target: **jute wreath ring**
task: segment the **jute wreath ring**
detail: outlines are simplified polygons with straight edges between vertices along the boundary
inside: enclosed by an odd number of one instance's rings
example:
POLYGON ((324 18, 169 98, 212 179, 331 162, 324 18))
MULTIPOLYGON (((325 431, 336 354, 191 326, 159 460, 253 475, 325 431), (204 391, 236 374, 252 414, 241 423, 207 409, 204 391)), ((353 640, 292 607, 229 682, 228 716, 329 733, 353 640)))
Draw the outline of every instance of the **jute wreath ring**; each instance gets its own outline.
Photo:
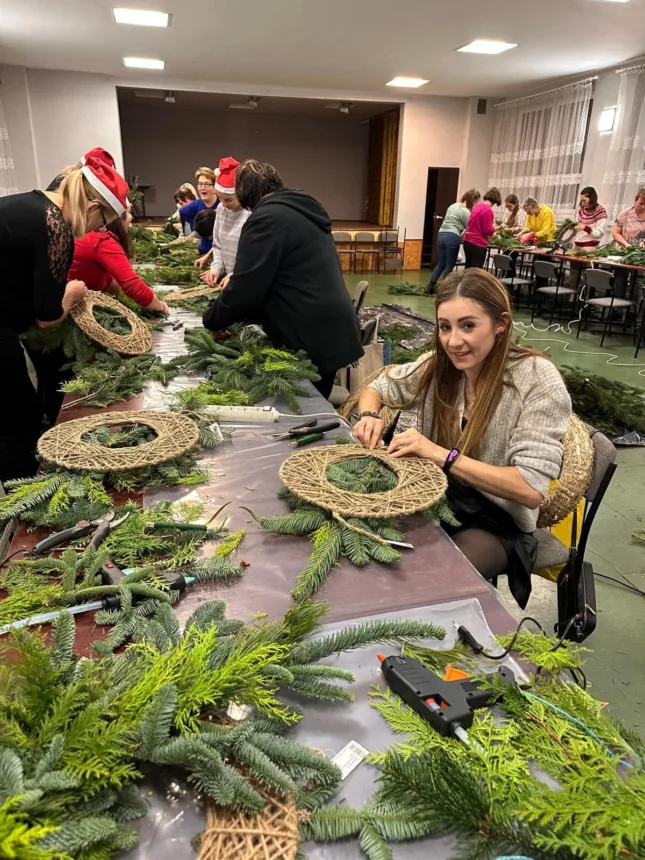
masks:
POLYGON ((441 469, 429 460, 413 457, 394 459, 383 451, 367 451, 360 445, 345 445, 314 448, 293 454, 282 464, 279 475, 282 481, 293 494, 328 511, 338 520, 345 524, 344 517, 369 518, 386 518, 407 515, 426 509, 444 496, 447 486, 447 480, 441 469), (398 480, 396 487, 386 492, 366 494, 342 490, 330 483, 327 476, 327 470, 330 465, 348 460, 369 457, 377 458, 396 475, 398 480))
POLYGON ((185 415, 169 412, 139 411, 123 411, 72 420, 56 426, 44 433, 38 443, 38 452, 46 461, 54 463, 62 468, 104 472, 123 471, 147 467, 171 460, 186 452, 198 443, 199 430, 196 424, 185 415), (133 447, 106 447, 97 442, 84 441, 83 437, 90 432, 102 427, 129 425, 144 425, 152 429, 157 435, 153 440, 133 447))
POLYGON ((152 338, 150 329, 135 313, 120 302, 111 297, 95 291, 89 291, 82 300, 71 307, 70 314, 76 324, 87 337, 107 348, 112 349, 122 355, 138 355, 150 351, 152 344, 152 338), (131 333, 123 335, 108 331, 96 319, 93 312, 94 307, 106 308, 116 312, 128 322, 131 328, 131 333))

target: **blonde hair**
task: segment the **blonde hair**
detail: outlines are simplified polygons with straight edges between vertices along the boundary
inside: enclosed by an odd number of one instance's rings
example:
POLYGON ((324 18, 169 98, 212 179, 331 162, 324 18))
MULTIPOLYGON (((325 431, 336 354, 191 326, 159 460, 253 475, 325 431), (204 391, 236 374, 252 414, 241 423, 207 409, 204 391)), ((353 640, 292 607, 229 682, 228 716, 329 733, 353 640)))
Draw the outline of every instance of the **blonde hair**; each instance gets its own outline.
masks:
POLYGON ((75 237, 82 237, 88 232, 87 217, 87 208, 89 203, 94 202, 98 203, 106 221, 109 222, 118 217, 118 213, 113 209, 93 187, 85 177, 80 169, 72 168, 65 177, 58 192, 63 198, 63 209, 65 218, 72 230, 75 237))
POLYGON ((214 185, 216 181, 217 176, 212 168, 208 167, 200 167, 195 174, 195 178, 197 182, 200 176, 206 176, 214 185))
POLYGON ((513 330, 510 301, 506 288, 494 277, 484 270, 473 268, 460 272, 454 272, 445 278, 437 291, 436 302, 437 316, 441 304, 458 296, 477 301, 495 323, 506 322, 505 330, 497 336, 493 347, 485 360, 478 382, 478 394, 465 429, 460 428, 457 404, 463 373, 457 369, 441 343, 439 324, 435 323, 433 351, 420 382, 415 401, 424 404, 432 385, 432 415, 430 438, 440 446, 448 449, 457 448, 465 455, 477 455, 483 438, 501 398, 504 386, 510 384, 506 379, 507 362, 542 355, 534 350, 511 343, 513 330))

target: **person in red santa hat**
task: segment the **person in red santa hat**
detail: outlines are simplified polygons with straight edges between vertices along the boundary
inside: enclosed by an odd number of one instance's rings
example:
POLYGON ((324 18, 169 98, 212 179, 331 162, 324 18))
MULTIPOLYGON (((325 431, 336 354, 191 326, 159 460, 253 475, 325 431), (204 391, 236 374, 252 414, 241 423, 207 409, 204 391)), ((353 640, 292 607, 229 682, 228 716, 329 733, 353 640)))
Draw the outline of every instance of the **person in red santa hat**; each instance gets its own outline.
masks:
POLYGON ((202 280, 210 286, 214 286, 223 277, 220 287, 224 289, 233 273, 241 231, 244 224, 250 216, 250 211, 241 207, 235 192, 236 174, 240 164, 234 157, 221 158, 218 168, 215 172, 217 176, 215 187, 220 203, 216 213, 213 236, 213 259, 209 271, 202 276, 202 280))
POLYGON ((87 163, 87 159, 93 159, 101 162, 116 171, 116 164, 114 159, 108 151, 101 147, 95 147, 84 154, 76 164, 64 168, 50 183, 46 189, 47 192, 58 191, 64 178, 73 170, 81 170, 83 166, 87 163))
POLYGON ((15 407, 10 420, 0 424, 0 481, 34 475, 38 467, 35 452, 43 412, 45 371, 52 358, 52 352, 37 354, 38 394, 32 385, 19 336, 34 325, 44 328, 56 325, 64 320, 73 304, 82 299, 88 290, 81 280, 67 280, 74 253, 74 237, 96 229, 116 217, 122 209, 115 190, 118 183, 125 183, 112 168, 90 156, 82 168, 70 171, 56 192, 33 191, 0 198, 0 368, 0 401, 6 408, 15 407))

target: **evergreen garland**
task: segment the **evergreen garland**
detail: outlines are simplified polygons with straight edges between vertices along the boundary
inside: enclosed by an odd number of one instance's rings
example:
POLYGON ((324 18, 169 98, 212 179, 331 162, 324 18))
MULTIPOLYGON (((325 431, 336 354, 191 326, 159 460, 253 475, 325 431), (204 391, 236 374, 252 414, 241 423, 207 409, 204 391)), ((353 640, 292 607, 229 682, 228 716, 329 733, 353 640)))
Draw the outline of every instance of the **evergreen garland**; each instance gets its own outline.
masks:
MULTIPOLYGON (((17 631, 0 649, 13 652, 14 659, 4 661, 0 677, 0 834, 9 833, 5 843, 28 846, 19 856, 27 860, 107 860, 137 843, 127 823, 146 814, 147 807, 137 788, 140 765, 184 769, 191 784, 221 806, 257 812, 264 804, 254 782, 278 794, 292 793, 301 809, 315 809, 331 797, 337 788, 341 773, 326 757, 283 736, 284 730, 301 716, 282 702, 278 695, 280 687, 298 689, 303 696, 329 696, 329 688, 338 690, 337 700, 349 698, 345 689, 328 681, 350 682, 351 674, 313 663, 316 657, 306 649, 305 639, 318 630, 326 607, 312 602, 279 621, 258 623, 250 627, 226 619, 223 602, 200 605, 181 632, 169 606, 159 606, 151 616, 143 613, 132 626, 133 643, 117 656, 104 646, 97 660, 78 659, 74 653, 75 624, 72 615, 64 614, 56 620, 50 645, 26 630, 17 631), (251 717, 234 725, 226 715, 230 702, 252 706, 251 717)), ((409 621, 382 624, 377 632, 398 643, 439 632, 435 626, 409 621)), ((367 638, 361 626, 341 632, 344 647, 360 647, 367 638)), ((326 657, 342 644, 338 634, 316 640, 317 653, 326 657)))
MULTIPOLYGON (((377 793, 361 811, 335 806, 316 812, 302 823, 302 838, 327 841, 357 837, 367 858, 391 857, 389 843, 449 834, 457 838, 456 857, 460 860, 491 860, 501 854, 523 853, 537 860, 615 860, 619 857, 645 857, 645 744, 601 713, 603 705, 576 686, 563 683, 545 670, 526 691, 496 680, 493 686, 503 718, 496 720, 488 709, 477 710, 470 732, 470 746, 439 734, 419 715, 401 702, 389 689, 373 691, 373 703, 397 734, 404 734, 407 740, 371 758, 381 771, 377 793), (548 783, 537 777, 538 772, 550 779, 548 783)), ((519 652, 524 657, 536 658, 542 667, 554 640, 523 632, 519 652)), ((563 655, 552 650, 553 670, 580 665, 581 651, 570 644, 563 655)), ((448 658, 440 652, 424 661, 431 650, 406 645, 406 654, 411 652, 435 670, 448 658)))
POLYGON ((388 294, 402 295, 427 296, 426 290, 427 288, 427 284, 412 283, 413 282, 403 281, 405 282, 394 283, 389 285, 387 290, 388 294))
POLYGON ((591 373, 582 368, 574 366, 562 366, 561 372, 572 399, 573 410, 582 420, 611 437, 621 435, 627 431, 634 430, 640 433, 645 433, 645 393, 643 389, 591 373))
POLYGON ((61 390, 66 393, 77 394, 86 406, 107 406, 113 403, 122 401, 141 392, 148 382, 155 381, 165 385, 176 375, 176 369, 164 364, 158 356, 147 354, 130 357, 124 360, 120 355, 112 350, 97 354, 93 363, 75 362, 72 366, 74 378, 62 386, 61 390))
POLYGON ((180 368, 184 372, 196 371, 209 374, 209 393, 226 395, 230 392, 243 393, 251 404, 272 396, 284 398, 294 411, 301 412, 298 398, 311 396, 299 383, 306 380, 316 381, 320 378, 314 366, 303 353, 296 354, 271 347, 265 335, 254 327, 234 327, 230 340, 217 340, 205 329, 191 329, 184 334, 189 353, 171 360, 170 364, 180 368))
POLYGON ((192 262, 185 262, 184 259, 170 259, 170 257, 165 257, 163 265, 156 265, 154 269, 144 271, 141 275, 143 279, 151 286, 159 285, 196 286, 201 283, 201 274, 200 270, 195 268, 192 262))
MULTIPOLYGON (((258 519, 259 524, 266 530, 280 534, 308 536, 313 544, 313 551, 305 567, 296 579, 292 592, 292 601, 297 604, 312 597, 323 585, 333 568, 338 565, 341 557, 345 557, 357 567, 363 567, 373 560, 383 564, 397 564, 401 557, 400 552, 385 541, 404 541, 405 537, 394 520, 379 518, 350 518, 345 525, 336 521, 328 511, 302 500, 284 486, 277 494, 291 507, 292 513, 279 517, 258 519)), ((396 475, 378 460, 367 456, 328 466, 327 479, 337 487, 351 492, 366 493, 384 492, 393 489, 397 482, 396 475)), ((455 523, 454 516, 442 500, 423 512, 429 521, 435 523, 443 522, 455 523)))

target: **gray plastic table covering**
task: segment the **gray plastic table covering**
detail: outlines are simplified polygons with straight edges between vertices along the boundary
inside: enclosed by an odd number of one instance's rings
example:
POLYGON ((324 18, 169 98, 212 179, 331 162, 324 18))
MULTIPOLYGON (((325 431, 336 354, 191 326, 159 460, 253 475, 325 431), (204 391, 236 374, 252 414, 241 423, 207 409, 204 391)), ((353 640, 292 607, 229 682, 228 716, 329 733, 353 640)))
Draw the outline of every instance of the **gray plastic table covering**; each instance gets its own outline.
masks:
MULTIPOLYGON (((371 752, 381 751, 405 738, 393 734, 385 720, 369 703, 369 691, 375 685, 385 688, 377 656, 378 651, 389 655, 400 652, 391 646, 380 644, 333 656, 321 662, 352 670, 357 680, 350 686, 356 697, 354 704, 321 702, 305 698, 305 715, 299 724, 288 731, 287 736, 314 748, 321 749, 331 758, 351 740, 355 740, 371 752)), ((122 856, 128 860, 190 860, 195 857, 189 841, 204 828, 204 804, 187 785, 184 774, 166 770, 151 774, 140 790, 150 808, 147 817, 133 824, 140 836, 139 846, 122 856)), ((483 645, 493 652, 498 648, 478 599, 470 599, 374 615, 370 619, 412 619, 435 623, 447 629, 445 640, 427 640, 428 646, 443 650, 453 646, 456 638, 453 622, 465 625, 483 645)), ((343 802, 359 809, 372 795, 378 773, 376 767, 363 762, 345 779, 332 803, 343 802)), ((447 860, 452 856, 454 845, 453 837, 436 837, 392 846, 395 860, 447 860)), ((305 843, 303 850, 309 860, 365 860, 356 840, 326 844, 305 843)), ((369 620, 358 618, 344 622, 325 625, 319 636, 369 620)), ((522 670, 511 657, 503 661, 520 677, 522 670)))

